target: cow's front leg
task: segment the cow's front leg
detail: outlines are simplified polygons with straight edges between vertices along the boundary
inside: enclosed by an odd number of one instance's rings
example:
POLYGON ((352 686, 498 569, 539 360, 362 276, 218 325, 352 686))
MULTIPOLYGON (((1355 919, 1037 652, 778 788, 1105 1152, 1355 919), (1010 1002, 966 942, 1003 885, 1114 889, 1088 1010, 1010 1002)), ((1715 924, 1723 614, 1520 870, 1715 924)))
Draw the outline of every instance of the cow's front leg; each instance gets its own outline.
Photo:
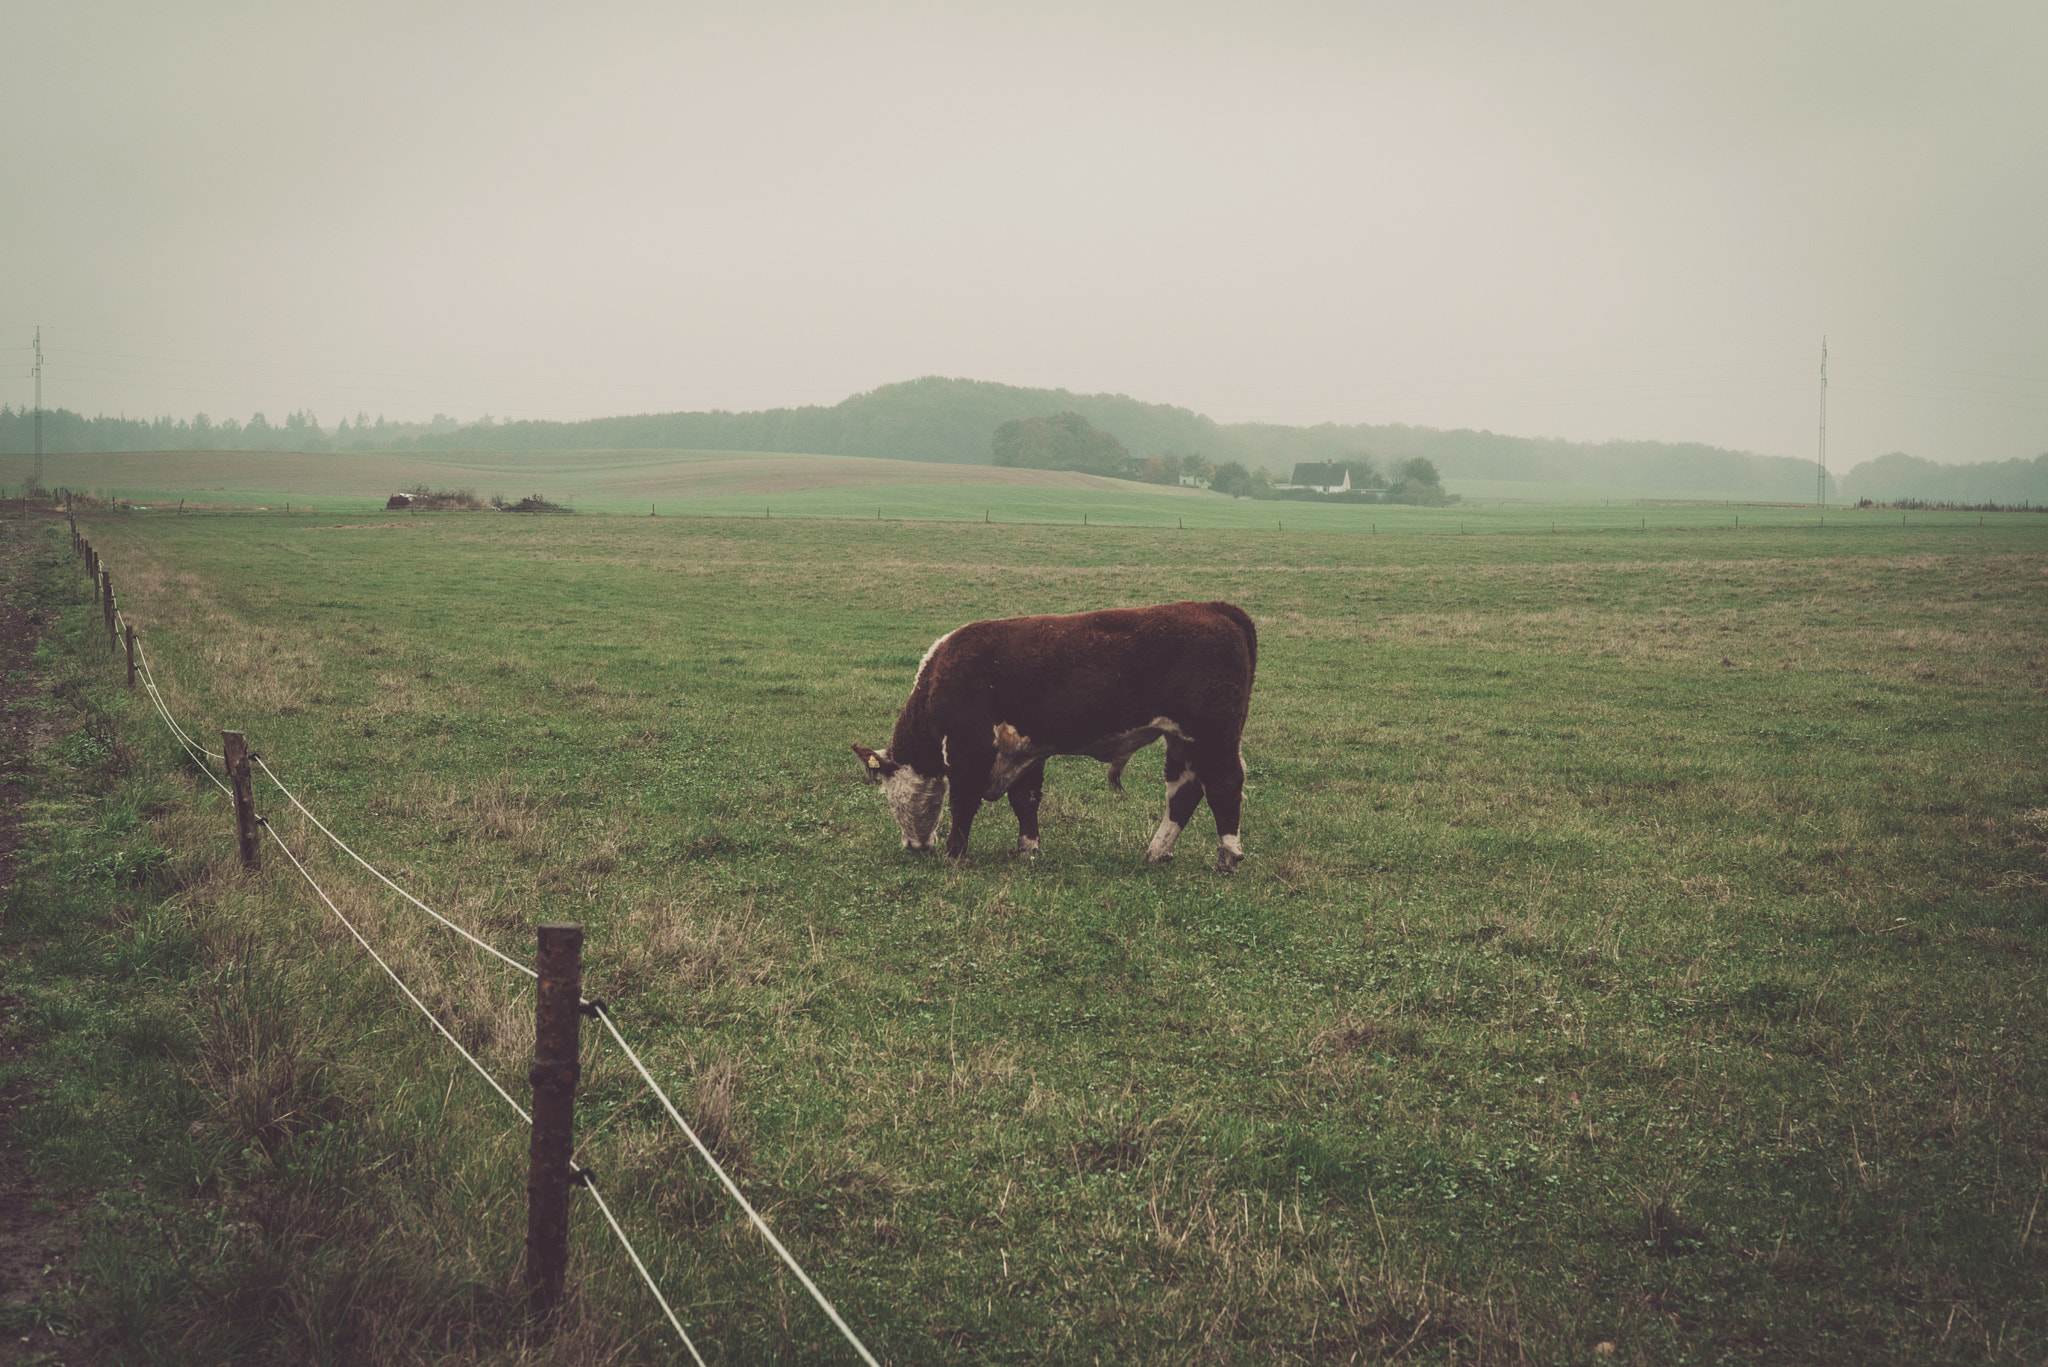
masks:
POLYGON ((1038 812, 1042 799, 1045 763, 1041 760, 1019 775, 1008 791, 1009 800, 1018 822, 1018 842, 1014 853, 1018 857, 1035 857, 1039 848, 1039 831, 1038 812))
POLYGON ((1203 784, 1187 753, 1178 744, 1170 743, 1167 753, 1165 772, 1168 794, 1167 812, 1145 853, 1149 862, 1163 862, 1171 858, 1179 835, 1189 822, 1204 796, 1203 784))
POLYGON ((993 748, 970 749, 959 737, 947 736, 949 755, 949 805, 951 819, 946 848, 948 858, 959 860, 966 857, 972 825, 989 784, 994 758, 993 748))

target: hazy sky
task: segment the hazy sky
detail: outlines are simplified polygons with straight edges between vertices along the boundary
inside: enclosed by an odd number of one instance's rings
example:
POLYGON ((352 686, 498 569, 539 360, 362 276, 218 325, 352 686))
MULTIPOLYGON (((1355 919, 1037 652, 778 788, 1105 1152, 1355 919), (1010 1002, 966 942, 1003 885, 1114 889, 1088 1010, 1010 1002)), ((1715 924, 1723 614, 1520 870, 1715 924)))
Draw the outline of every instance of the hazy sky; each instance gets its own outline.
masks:
POLYGON ((928 4, 117 4, 26 0, 10 7, 0 123, 0 402, 29 401, 27 342, 43 326, 46 406, 98 412, 248 415, 538 417, 822 403, 923 373, 1128 394, 1232 420, 1394 422, 1585 438, 1691 439, 1784 455, 1815 453, 1820 338, 1830 336, 1830 468, 1896 449, 1951 462, 2048 452, 2048 4, 1716 0, 1712 3, 928 4))

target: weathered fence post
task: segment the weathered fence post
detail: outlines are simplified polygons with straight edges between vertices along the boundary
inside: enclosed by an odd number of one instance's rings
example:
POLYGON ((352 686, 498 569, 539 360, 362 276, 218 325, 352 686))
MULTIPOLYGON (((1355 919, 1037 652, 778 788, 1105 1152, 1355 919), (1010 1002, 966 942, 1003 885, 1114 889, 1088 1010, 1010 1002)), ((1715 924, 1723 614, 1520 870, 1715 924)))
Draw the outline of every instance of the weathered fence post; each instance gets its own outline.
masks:
POLYGON ((254 809, 249 759, 244 733, 222 731, 223 755, 230 783, 235 811, 239 852, 244 867, 253 870, 259 866, 259 843, 256 814, 254 809))
POLYGON ((118 640, 115 622, 115 610, 114 597, 112 593, 110 572, 103 571, 101 578, 103 594, 103 614, 109 638, 110 651, 118 648, 118 640))
POLYGON ((538 1321, 550 1319, 559 1305, 566 1271, 569 1191, 572 1175, 574 1093, 580 1075, 579 1046, 582 928, 579 924, 543 923, 538 928, 535 1053, 529 1076, 533 1089, 528 1189, 529 1205, 526 1269, 530 1312, 538 1321))
POLYGON ((131 624, 125 626, 125 634, 127 665, 127 686, 131 692, 135 689, 137 675, 135 637, 134 629, 131 624))

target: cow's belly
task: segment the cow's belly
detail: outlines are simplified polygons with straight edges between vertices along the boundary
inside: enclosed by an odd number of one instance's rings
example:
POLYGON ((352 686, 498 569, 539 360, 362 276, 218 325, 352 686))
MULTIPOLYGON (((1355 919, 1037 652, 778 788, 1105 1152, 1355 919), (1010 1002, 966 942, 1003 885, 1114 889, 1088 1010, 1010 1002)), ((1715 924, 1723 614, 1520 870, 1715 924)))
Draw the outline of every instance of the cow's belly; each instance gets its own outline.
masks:
POLYGON ((1149 726, 1119 733, 1099 739, 1077 752, 1106 762, 1115 763, 1127 760, 1137 752, 1167 734, 1179 735, 1178 727, 1170 728, 1149 726))
POLYGON ((1019 776, 1032 765, 1054 755, 1081 755, 1118 765, 1163 736, 1186 737, 1178 725, 1162 715, 1145 726, 1111 733, 1083 743, 1059 745, 1040 743, 1004 723, 996 727, 997 750, 984 800, 993 802, 1003 796, 1019 776))

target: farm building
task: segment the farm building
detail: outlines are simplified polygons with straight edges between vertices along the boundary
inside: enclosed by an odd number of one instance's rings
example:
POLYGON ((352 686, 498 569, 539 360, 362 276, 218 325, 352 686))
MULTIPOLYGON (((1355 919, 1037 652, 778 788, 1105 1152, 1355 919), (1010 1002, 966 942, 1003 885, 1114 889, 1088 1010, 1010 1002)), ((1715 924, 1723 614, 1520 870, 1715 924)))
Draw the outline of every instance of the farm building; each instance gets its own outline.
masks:
POLYGON ((1379 483, 1369 462, 1307 462, 1295 464, 1290 483, 1276 487, 1305 489, 1318 493, 1335 493, 1348 492, 1354 488, 1377 487, 1379 483))

